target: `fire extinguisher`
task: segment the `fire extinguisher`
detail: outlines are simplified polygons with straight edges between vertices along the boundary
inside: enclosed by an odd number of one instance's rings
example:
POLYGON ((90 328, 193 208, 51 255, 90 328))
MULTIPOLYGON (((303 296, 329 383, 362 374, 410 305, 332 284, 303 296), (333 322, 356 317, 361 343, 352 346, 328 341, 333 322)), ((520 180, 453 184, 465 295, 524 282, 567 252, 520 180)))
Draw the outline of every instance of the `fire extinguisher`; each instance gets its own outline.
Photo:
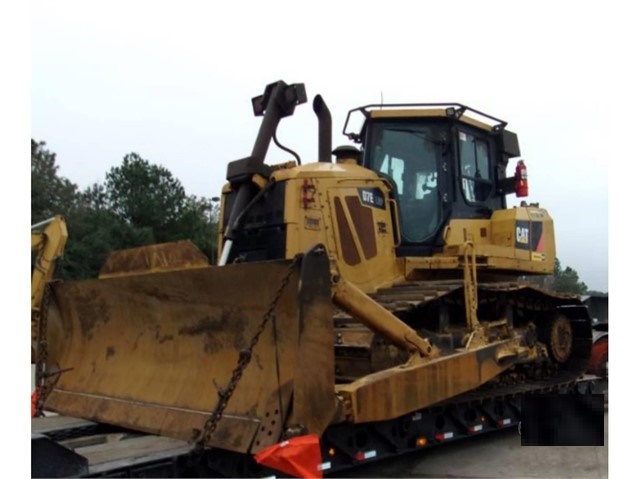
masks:
POLYGON ((527 171, 526 166, 523 160, 519 160, 516 167, 515 174, 515 192, 517 197, 524 197, 528 196, 528 188, 527 171))

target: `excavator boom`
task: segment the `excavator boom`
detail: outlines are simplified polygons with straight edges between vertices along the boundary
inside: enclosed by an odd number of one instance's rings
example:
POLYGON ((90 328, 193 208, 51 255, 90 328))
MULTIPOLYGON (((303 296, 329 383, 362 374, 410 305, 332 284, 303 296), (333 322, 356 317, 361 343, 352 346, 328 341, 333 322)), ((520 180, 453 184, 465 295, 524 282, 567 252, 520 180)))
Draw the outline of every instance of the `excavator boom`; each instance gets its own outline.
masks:
POLYGON ((68 237, 68 233, 65 220, 60 214, 31 226, 31 251, 36 254, 32 272, 31 287, 31 312, 32 360, 34 364, 37 347, 37 341, 40 313, 46 284, 53 279, 57 260, 62 256, 68 237))

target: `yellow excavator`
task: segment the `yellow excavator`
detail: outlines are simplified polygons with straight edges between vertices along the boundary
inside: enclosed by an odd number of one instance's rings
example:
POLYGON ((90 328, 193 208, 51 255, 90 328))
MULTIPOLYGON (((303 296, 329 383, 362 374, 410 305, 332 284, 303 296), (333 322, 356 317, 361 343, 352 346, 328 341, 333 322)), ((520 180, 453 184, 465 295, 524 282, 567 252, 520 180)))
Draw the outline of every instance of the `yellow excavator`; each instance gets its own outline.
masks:
POLYGON ((57 262, 64 252, 68 236, 65 218, 59 214, 51 218, 31 226, 31 250, 35 255, 32 271, 31 286, 31 325, 32 347, 31 356, 33 365, 37 349, 38 335, 43 300, 47 283, 53 279, 57 262))
POLYGON ((32 275, 31 282, 31 364, 35 366, 35 381, 36 389, 32 395, 31 417, 42 413, 42 388, 45 383, 46 347, 46 327, 47 323, 46 312, 50 296, 47 289, 48 283, 54 279, 58 259, 63 255, 68 236, 65 218, 59 214, 51 218, 31 226, 32 275), (40 361, 36 363, 36 359, 39 355, 40 361), (41 314, 45 310, 45 315, 41 314))
POLYGON ((320 95, 312 103, 319 122, 318 162, 302 164, 295 152, 292 161, 270 166, 264 162, 271 141, 280 146, 276 133, 279 122, 306 101, 305 85, 278 81, 252 100, 254 114, 263 119, 250 156, 230 163, 222 194, 218 264, 213 266, 189 241, 113 252, 96 280, 56 283, 48 310, 46 369, 53 384, 44 406, 58 413, 191 442, 208 451, 208 466, 250 456, 282 441, 305 435, 319 436, 323 461, 317 468, 326 471, 517 423, 519 394, 565 390, 583 374, 590 356, 592 335, 587 311, 578 297, 541 291, 518 280, 523 275, 552 274, 555 256, 553 222, 548 212, 536 204, 507 207, 507 194, 527 195, 526 165, 519 159, 514 176, 506 176, 508 161, 521 155, 516 134, 506 129, 506 122, 461 104, 368 105, 349 111, 343 132, 354 144, 332 149, 330 112, 320 95))

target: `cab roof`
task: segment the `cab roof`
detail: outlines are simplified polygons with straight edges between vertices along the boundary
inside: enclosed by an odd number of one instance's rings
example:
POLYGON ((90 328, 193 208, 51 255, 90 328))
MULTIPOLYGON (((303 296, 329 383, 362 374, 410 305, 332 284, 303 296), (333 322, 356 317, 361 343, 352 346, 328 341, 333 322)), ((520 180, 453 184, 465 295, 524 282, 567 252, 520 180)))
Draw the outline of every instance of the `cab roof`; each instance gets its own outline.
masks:
POLYGON ((425 103, 421 104, 372 104, 349 110, 342 133, 355 142, 361 142, 362 136, 367 123, 370 119, 385 118, 413 118, 436 117, 448 118, 489 131, 499 132, 505 129, 507 122, 494 117, 459 103, 425 103), (347 131, 351 120, 351 116, 354 112, 358 112, 364 116, 364 121, 359 130, 347 131))

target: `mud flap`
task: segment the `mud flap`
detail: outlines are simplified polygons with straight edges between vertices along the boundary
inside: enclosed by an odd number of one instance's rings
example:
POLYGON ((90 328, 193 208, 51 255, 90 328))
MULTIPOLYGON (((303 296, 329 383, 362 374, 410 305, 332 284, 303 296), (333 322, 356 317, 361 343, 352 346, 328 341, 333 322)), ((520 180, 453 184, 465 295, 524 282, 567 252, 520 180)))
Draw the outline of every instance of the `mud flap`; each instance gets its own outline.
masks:
POLYGON ((54 287, 55 306, 49 311, 49 371, 64 370, 45 404, 45 408, 62 414, 94 420, 136 430, 188 440, 203 426, 218 401, 218 391, 227 386, 242 350, 247 348, 285 276, 292 274, 261 336, 215 431, 207 445, 239 452, 256 451, 278 442, 286 427, 296 427, 311 433, 322 434, 335 412, 333 339, 329 263, 323 248, 316 248, 299 262, 279 261, 168 271, 58 284, 54 287))

